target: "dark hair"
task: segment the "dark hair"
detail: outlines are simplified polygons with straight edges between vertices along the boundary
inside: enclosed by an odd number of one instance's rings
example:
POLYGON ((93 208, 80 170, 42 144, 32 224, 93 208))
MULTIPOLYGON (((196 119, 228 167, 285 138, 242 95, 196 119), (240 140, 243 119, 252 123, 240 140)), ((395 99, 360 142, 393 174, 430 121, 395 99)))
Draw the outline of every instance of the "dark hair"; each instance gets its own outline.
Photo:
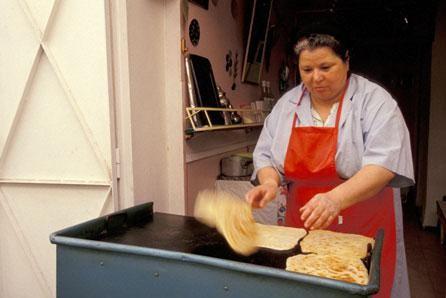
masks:
POLYGON ((298 57, 304 49, 312 50, 323 47, 328 47, 332 49, 335 54, 345 62, 348 60, 349 55, 350 39, 348 35, 348 30, 346 30, 346 26, 342 20, 338 18, 328 17, 326 18, 322 18, 302 28, 298 31, 295 39, 296 43, 294 46, 294 50, 298 57))
POLYGON ((297 42, 294 47, 295 52, 298 57, 303 50, 312 50, 323 47, 327 47, 333 50, 334 53, 346 63, 349 57, 348 53, 348 49, 339 41, 335 37, 331 35, 325 34, 316 34, 312 33, 307 36, 300 38, 297 42))

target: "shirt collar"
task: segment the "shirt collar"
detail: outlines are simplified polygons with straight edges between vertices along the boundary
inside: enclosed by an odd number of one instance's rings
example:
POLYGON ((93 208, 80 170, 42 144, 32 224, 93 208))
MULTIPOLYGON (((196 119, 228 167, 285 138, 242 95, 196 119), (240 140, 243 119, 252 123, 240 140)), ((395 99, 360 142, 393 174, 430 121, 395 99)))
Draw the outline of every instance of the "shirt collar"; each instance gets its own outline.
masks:
MULTIPOLYGON (((307 91, 303 96, 300 106, 298 103, 305 89, 305 88, 302 82, 297 88, 297 92, 292 96, 290 96, 289 101, 291 103, 295 106, 298 117, 299 122, 308 123, 312 122, 310 98, 307 91)), ((351 111, 353 98, 357 90, 357 76, 351 73, 349 81, 349 85, 345 94, 343 102, 341 116, 339 126, 342 127, 351 111)))

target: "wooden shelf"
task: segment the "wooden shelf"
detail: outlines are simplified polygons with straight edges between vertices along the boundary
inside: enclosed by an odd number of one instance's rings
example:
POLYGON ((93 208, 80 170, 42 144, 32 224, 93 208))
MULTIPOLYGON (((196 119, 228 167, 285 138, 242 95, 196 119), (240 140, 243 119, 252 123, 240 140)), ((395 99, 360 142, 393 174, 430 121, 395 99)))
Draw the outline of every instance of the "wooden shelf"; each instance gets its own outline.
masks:
POLYGON ((210 131, 220 130, 243 129, 248 129, 263 126, 263 122, 257 122, 237 124, 217 125, 213 124, 209 116, 208 111, 233 112, 237 112, 242 118, 246 120, 246 114, 263 119, 268 112, 264 111, 249 109, 210 108, 208 107, 187 107, 186 110, 187 115, 186 120, 187 118, 192 126, 185 130, 186 135, 191 136, 196 133, 210 131), (203 113, 207 120, 208 124, 201 126, 197 126, 194 119, 199 113, 203 113))

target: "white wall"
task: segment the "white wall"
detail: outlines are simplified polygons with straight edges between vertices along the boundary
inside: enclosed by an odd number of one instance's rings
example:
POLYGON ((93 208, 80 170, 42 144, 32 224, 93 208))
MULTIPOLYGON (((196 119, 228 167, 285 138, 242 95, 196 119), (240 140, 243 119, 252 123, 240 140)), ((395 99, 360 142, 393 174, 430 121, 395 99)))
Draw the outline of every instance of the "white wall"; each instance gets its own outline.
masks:
POLYGON ((424 226, 435 226, 437 222, 436 209, 435 201, 443 199, 442 198, 446 193, 446 100, 446 11, 446 1, 439 1, 439 8, 437 18, 435 37, 432 53, 431 88, 431 102, 430 111, 428 164, 426 202, 423 223, 424 226))
POLYGON ((182 100, 181 57, 180 47, 181 29, 180 22, 181 0, 127 0, 127 20, 130 100, 133 179, 133 196, 136 204, 148 201, 154 201, 156 211, 185 214, 184 186, 183 120, 184 112, 182 100))

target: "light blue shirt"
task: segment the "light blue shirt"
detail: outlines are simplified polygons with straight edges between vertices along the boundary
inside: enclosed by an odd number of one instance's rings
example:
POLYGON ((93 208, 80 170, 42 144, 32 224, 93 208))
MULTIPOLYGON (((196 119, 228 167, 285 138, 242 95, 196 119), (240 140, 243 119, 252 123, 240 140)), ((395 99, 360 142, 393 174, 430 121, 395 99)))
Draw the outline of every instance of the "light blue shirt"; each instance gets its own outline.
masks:
MULTIPOLYGON (((352 74, 349 81, 349 85, 343 101, 341 114, 336 157, 336 166, 339 176, 346 179, 350 178, 364 166, 372 164, 381 166, 396 174, 395 178, 388 185, 399 188, 414 185, 414 177, 409 132, 397 103, 387 91, 378 85, 358 75, 352 74)), ((284 179, 284 162, 286 154, 294 116, 297 112, 296 126, 313 126, 310 98, 306 91, 299 106, 297 104, 303 92, 303 85, 301 84, 282 96, 266 119, 254 152, 254 178, 258 170, 264 167, 271 166, 277 170, 283 182, 284 179)), ((327 126, 334 126, 334 116, 331 122, 327 126)))

